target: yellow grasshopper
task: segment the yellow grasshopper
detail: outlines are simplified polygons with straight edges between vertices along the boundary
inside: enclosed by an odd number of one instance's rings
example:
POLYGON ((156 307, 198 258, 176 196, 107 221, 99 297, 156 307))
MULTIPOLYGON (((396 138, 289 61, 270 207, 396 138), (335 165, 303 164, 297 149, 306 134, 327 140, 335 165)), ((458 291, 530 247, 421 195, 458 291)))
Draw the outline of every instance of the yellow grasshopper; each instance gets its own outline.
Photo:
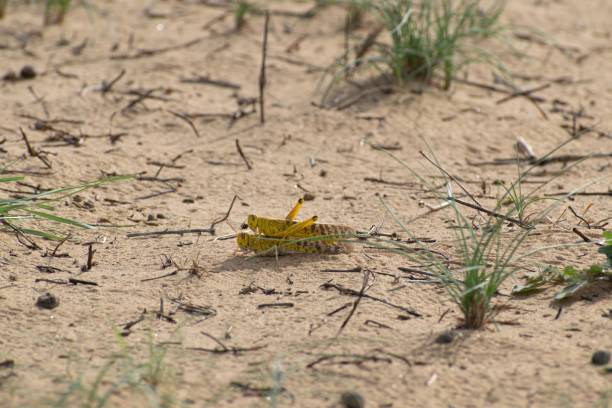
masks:
POLYGON ((239 248, 267 255, 295 253, 307 253, 332 254, 350 252, 351 246, 346 243, 339 242, 339 239, 352 237, 356 234, 356 230, 346 226, 331 224, 323 224, 317 223, 318 217, 314 216, 306 220, 299 222, 295 220, 304 202, 303 198, 300 198, 285 219, 264 218, 252 214, 248 216, 247 223, 242 225, 242 229, 250 229, 254 234, 243 232, 237 234, 237 243, 239 248))

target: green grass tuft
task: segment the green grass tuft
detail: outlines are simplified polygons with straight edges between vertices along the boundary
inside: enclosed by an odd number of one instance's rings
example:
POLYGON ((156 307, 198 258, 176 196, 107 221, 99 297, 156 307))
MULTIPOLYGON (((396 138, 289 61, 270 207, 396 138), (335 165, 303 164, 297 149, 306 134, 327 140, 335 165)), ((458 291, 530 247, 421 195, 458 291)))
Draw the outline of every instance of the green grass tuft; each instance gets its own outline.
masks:
MULTIPOLYGON (((54 189, 26 197, 14 199, 0 199, 0 223, 21 234, 38 236, 46 239, 59 241, 65 238, 50 232, 24 227, 23 224, 36 220, 44 220, 60 224, 86 229, 94 228, 88 224, 79 221, 66 218, 53 214, 55 210, 53 204, 66 197, 68 197, 90 188, 94 188, 104 184, 125 180, 132 179, 132 176, 116 176, 85 183, 78 185, 54 189)), ((0 178, 0 183, 5 183, 23 180, 23 176, 0 178)))
POLYGON ((463 66, 479 59, 477 45, 478 41, 494 36, 500 29, 499 18, 504 8, 504 2, 497 1, 488 9, 483 9, 481 0, 464 0, 460 1, 442 0, 425 0, 418 2, 411 0, 385 0, 377 9, 385 23, 391 38, 391 45, 383 48, 382 60, 388 67, 397 81, 401 83, 409 80, 418 79, 429 82, 439 72, 444 80, 443 88, 448 89, 457 71, 463 66))
POLYGON ((349 77, 359 69, 369 65, 374 67, 386 77, 399 85, 415 80, 431 83, 441 77, 443 89, 448 89, 460 70, 473 63, 482 62, 495 65, 500 71, 506 71, 496 55, 481 47, 484 40, 500 38, 506 28, 499 21, 505 5, 505 0, 492 0, 489 7, 484 6, 485 1, 479 0, 383 0, 379 2, 352 0, 338 2, 347 7, 350 20, 351 12, 356 13, 358 19, 368 12, 373 12, 381 19, 380 27, 369 32, 372 37, 363 41, 361 48, 357 49, 353 60, 340 59, 339 63, 341 67, 332 81, 331 87, 340 79, 349 77), (377 40, 381 32, 388 32, 388 39, 377 40))
POLYGON ((7 3, 8 5, 8 0, 0 0, 0 19, 2 19, 5 15, 6 9, 7 3))
POLYGON ((606 256, 606 261, 601 264, 594 264, 587 268, 583 269, 578 269, 573 266, 567 266, 561 270, 552 266, 548 266, 542 270, 536 273, 528 274, 524 285, 515 285, 512 290, 512 294, 520 296, 527 295, 542 290, 551 285, 563 285, 563 287, 554 297, 554 301, 560 301, 574 296, 585 289, 600 281, 612 281, 612 232, 607 231, 603 233, 604 241, 598 252, 606 256))
POLYGON ((70 8, 71 0, 46 0, 45 10, 44 15, 44 26, 60 24, 64 21, 65 16, 70 8))
POLYGON ((111 406, 111 398, 115 395, 128 393, 141 402, 138 406, 169 407, 176 405, 176 400, 173 394, 173 378, 174 374, 167 364, 167 346, 157 345, 153 342, 153 337, 149 335, 148 355, 144 360, 136 359, 123 339, 118 335, 116 335, 120 351, 114 353, 100 369, 92 380, 86 379, 86 373, 82 373, 70 383, 65 391, 61 393, 51 405, 58 408, 77 406, 87 408, 100 408, 106 406, 111 406))
MULTIPOLYGON (((455 219, 454 229, 456 236, 458 258, 455 263, 447 261, 418 241, 417 236, 405 226, 381 197, 381 202, 397 223, 419 246, 418 250, 389 241, 369 244, 402 255, 418 263, 430 265, 432 271, 446 287, 451 298, 459 306, 464 318, 463 327, 470 329, 480 329, 493 315, 492 301, 502 283, 517 270, 520 260, 539 252, 556 248, 585 244, 563 244, 537 248, 526 252, 522 251, 526 240, 535 230, 535 226, 564 201, 558 200, 539 211, 530 225, 522 229, 505 229, 507 221, 497 215, 487 215, 480 224, 466 217, 459 206, 451 189, 452 182, 447 179, 448 193, 444 198, 452 209, 455 219)), ((498 201, 492 212, 516 220, 517 212, 521 207, 511 206, 505 213, 501 213, 504 202, 511 193, 511 189, 517 187, 535 166, 532 166, 519 175, 518 179, 512 183, 511 187, 498 201)), ((427 181, 405 163, 389 152, 385 152, 405 167, 433 192, 427 181)), ((563 143, 543 157, 547 157, 567 143, 563 143)), ((436 161, 436 167, 441 170, 443 177, 448 175, 436 161)), ((566 198, 584 187, 567 194, 566 198)))
POLYGON ((246 22, 246 16, 254 10, 254 6, 250 4, 247 0, 237 0, 234 10, 234 26, 236 31, 240 31, 244 26, 246 22))
POLYGON ((319 9, 330 6, 336 6, 343 7, 347 12, 347 17, 352 28, 360 26, 364 15, 371 10, 375 2, 372 0, 315 0, 315 9, 319 9))

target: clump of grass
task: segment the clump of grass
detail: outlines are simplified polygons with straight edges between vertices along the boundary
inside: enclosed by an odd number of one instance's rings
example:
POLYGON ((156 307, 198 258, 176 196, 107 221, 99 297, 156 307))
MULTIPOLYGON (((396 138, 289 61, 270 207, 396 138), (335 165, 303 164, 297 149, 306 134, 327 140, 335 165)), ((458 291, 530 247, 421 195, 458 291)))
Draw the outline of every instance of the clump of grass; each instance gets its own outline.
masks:
POLYGON ((525 285, 517 285, 513 287, 512 294, 518 296, 527 295, 542 290, 548 286, 557 285, 563 285, 563 288, 555 294, 554 301, 560 301, 571 297, 590 286, 595 282, 607 280, 612 280, 612 269, 605 266, 596 264, 584 269, 578 269, 572 266, 567 266, 561 270, 550 266, 538 273, 528 275, 525 285))
POLYGON ((268 405, 272 408, 276 408, 279 404, 279 398, 283 391, 285 390, 283 385, 284 381, 285 373, 281 359, 278 356, 274 361, 272 367, 272 373, 273 385, 272 385, 269 397, 270 404, 268 405))
POLYGON ((419 2, 411 0, 384 0, 377 8, 391 37, 391 44, 383 48, 381 59, 388 67, 397 81, 401 83, 409 80, 418 79, 429 82, 439 71, 443 77, 445 89, 449 88, 455 74, 463 66, 479 59, 484 55, 476 47, 478 41, 494 36, 500 31, 499 18, 504 8, 503 1, 496 1, 490 8, 485 9, 480 0, 464 0, 460 1, 442 0, 423 0, 419 2))
POLYGON ((330 6, 338 6, 346 9, 348 21, 351 29, 357 28, 361 25, 364 15, 372 9, 374 2, 371 0, 316 0, 314 9, 319 9, 330 6))
POLYGON ((347 17, 351 25, 351 28, 355 28, 361 26, 365 14, 370 10, 372 6, 372 2, 369 0, 348 0, 345 5, 347 12, 347 17))
POLYGON ((612 231, 606 231, 603 233, 604 241, 603 246, 599 248, 598 252, 606 256, 607 260, 606 261, 605 267, 612 269, 612 231))
POLYGON ((563 285, 563 287, 554 297, 554 301, 560 301, 571 297, 595 283, 599 281, 612 280, 612 231, 607 231, 603 233, 604 239, 604 244, 600 247, 598 251, 606 256, 606 261, 601 264, 594 264, 587 268, 582 269, 578 269, 573 266, 567 266, 561 270, 550 265, 539 272, 527 275, 525 285, 515 285, 512 290, 512 295, 527 295, 553 285, 563 285))
POLYGON ((236 31, 240 31, 244 26, 246 22, 246 16, 254 10, 254 6, 250 4, 247 0, 237 0, 234 10, 234 26, 236 31))
POLYGON ((0 0, 0 19, 2 19, 5 15, 6 9, 7 3, 8 5, 8 0, 0 0))
MULTIPOLYGON (((504 195, 500 198, 490 214, 479 224, 465 216, 452 191, 452 182, 447 179, 448 193, 446 199, 454 214, 457 249, 459 256, 457 268, 451 268, 451 263, 441 259, 437 254, 429 250, 424 244, 420 244, 417 237, 407 228, 381 198, 383 204, 403 231, 416 241, 419 246, 418 251, 395 242, 379 240, 373 245, 402 255, 418 263, 430 265, 433 271, 447 289, 451 299, 459 306, 464 318, 463 327, 470 329, 480 329, 493 315, 492 299, 504 281, 516 272, 520 260, 540 251, 572 245, 564 244, 539 248, 530 251, 522 252, 523 245, 538 223, 563 201, 558 200, 539 212, 530 225, 525 225, 521 228, 507 231, 505 227, 508 219, 516 219, 517 207, 513 206, 503 213, 503 203, 512 189, 517 187, 535 166, 535 164, 519 175, 504 195)), ((385 152, 405 167, 425 185, 429 186, 429 182, 391 153, 385 152)), ((445 178, 448 174, 439 163, 434 163, 445 178)), ((557 147, 542 158, 546 158, 561 147, 557 147)))
MULTIPOLYGON (((433 271, 447 289, 451 299, 459 306, 464 318, 463 328, 476 329, 483 327, 494 311, 491 302, 499 287, 516 269, 513 263, 517 251, 529 234, 526 230, 506 239, 502 235, 502 229, 504 225, 504 220, 491 217, 478 227, 466 218, 459 207, 450 196, 448 200, 455 216, 455 229, 457 237, 460 267, 452 270, 450 264, 440 260, 438 256, 423 246, 417 254, 410 253, 410 248, 403 248, 397 252, 419 263, 430 264, 433 271)), ((415 239, 414 234, 392 213, 396 221, 405 232, 415 239)))
POLYGON ((527 222, 528 216, 527 212, 527 208, 541 200, 541 198, 532 196, 532 194, 525 195, 522 190, 522 186, 520 185, 513 185, 506 190, 505 194, 507 197, 504 203, 505 204, 513 206, 516 212, 517 218, 522 222, 527 222))
MULTIPOLYGON (((520 222, 527 222, 530 215, 527 213, 527 209, 538 202, 547 201, 564 201, 557 198, 545 197, 538 196, 536 193, 583 162, 586 158, 579 160, 564 168, 555 175, 540 184, 527 193, 524 194, 521 181, 535 166, 534 164, 523 173, 518 155, 517 155, 517 180, 507 188, 500 182, 493 183, 503 187, 505 191, 498 203, 498 207, 505 205, 509 205, 513 207, 513 212, 520 222)), ((553 149, 539 160, 550 156, 557 151, 573 141, 574 139, 570 138, 553 149)), ((530 158, 536 161, 531 163, 537 163, 534 155, 530 158)))
MULTIPOLYGON (((45 26, 51 25, 60 24, 64 21, 65 16, 69 10, 71 4, 71 0, 44 0, 45 7, 43 17, 43 22, 45 26)), ((10 0, 0 0, 0 20, 5 16, 6 7, 10 0)), ((85 0, 82 2, 86 4, 85 0)))
MULTIPOLYGON (((25 197, 13 199, 0 199, 0 222, 20 234, 38 236, 46 239, 59 241, 65 238, 54 233, 24 226, 24 224, 36 220, 45 220, 53 223, 60 224, 86 229, 94 228, 91 225, 75 220, 62 217, 54 214, 55 208, 53 204, 66 197, 74 195, 86 189, 97 187, 103 184, 124 180, 131 179, 133 176, 116 176, 85 183, 79 185, 59 188, 50 190, 40 193, 25 197)), ((24 179, 23 175, 11 177, 0 178, 0 183, 6 183, 19 181, 24 179)))
POLYGON ((46 0, 44 15, 44 26, 59 24, 63 22, 66 15, 70 7, 71 0, 46 0))
POLYGON ((68 387, 52 405, 56 407, 78 406, 87 408, 92 407, 100 408, 110 404, 113 395, 125 392, 132 394, 135 398, 144 397, 149 403, 137 406, 144 406, 168 407, 173 406, 175 402, 170 389, 165 389, 170 386, 173 373, 166 362, 167 346, 156 345, 150 335, 148 349, 148 356, 142 361, 134 358, 128 349, 127 345, 121 337, 117 334, 117 341, 119 345, 119 351, 113 354, 97 373, 92 381, 88 381, 83 373, 71 382, 68 387))
MULTIPOLYGON (((505 198, 499 203, 503 205, 509 205, 513 208, 513 212, 519 221, 525 223, 529 220, 530 216, 527 211, 530 206, 543 201, 559 201, 559 199, 550 197, 542 197, 537 195, 538 192, 558 178, 565 174, 570 170, 584 161, 584 159, 575 162, 561 170, 554 176, 541 183, 526 194, 523 190, 522 183, 519 181, 524 177, 521 173, 521 169, 517 162, 518 183, 512 183, 507 189, 502 183, 497 183, 505 189, 503 196, 505 198)), ((559 146, 555 151, 566 144, 567 142, 559 146)))
MULTIPOLYGON (((420 0, 382 0, 378 2, 358 2, 357 6, 359 15, 372 10, 382 21, 382 26, 389 37, 388 41, 376 41, 376 48, 368 44, 367 50, 376 49, 371 56, 364 56, 365 52, 357 52, 353 61, 341 60, 341 68, 332 82, 333 86, 339 79, 352 75, 358 68, 372 65, 400 85, 413 80, 419 80, 430 84, 435 79, 442 77, 442 88, 448 89, 458 72, 471 63, 480 62, 494 63, 503 71, 503 66, 497 63, 496 55, 486 51, 480 45, 484 40, 499 37, 504 29, 499 20, 504 8, 505 0, 492 0, 486 8, 483 0, 420 0)), ((370 42, 374 42, 382 30, 376 29, 370 42)))

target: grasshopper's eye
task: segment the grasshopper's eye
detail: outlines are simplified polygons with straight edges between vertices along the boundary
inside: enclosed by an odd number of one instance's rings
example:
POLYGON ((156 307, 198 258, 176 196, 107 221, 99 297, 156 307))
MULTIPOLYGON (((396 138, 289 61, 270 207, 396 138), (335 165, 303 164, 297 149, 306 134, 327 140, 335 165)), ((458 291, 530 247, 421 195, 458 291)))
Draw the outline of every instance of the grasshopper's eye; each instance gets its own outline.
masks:
POLYGON ((246 229, 248 228, 248 224, 244 223, 242 225, 241 223, 240 229, 246 229))

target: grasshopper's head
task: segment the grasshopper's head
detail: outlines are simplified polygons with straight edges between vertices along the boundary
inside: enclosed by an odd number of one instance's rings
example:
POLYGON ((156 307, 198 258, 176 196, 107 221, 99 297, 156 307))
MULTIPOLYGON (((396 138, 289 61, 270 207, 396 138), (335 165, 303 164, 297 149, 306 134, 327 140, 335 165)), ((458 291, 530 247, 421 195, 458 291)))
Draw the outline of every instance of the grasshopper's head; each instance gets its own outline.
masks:
POLYGON ((248 214, 247 222, 241 224, 240 228, 244 230, 245 229, 250 229, 254 232, 257 232, 258 220, 257 216, 250 214, 249 216, 248 214))
POLYGON ((243 234, 242 232, 237 234, 237 244, 239 248, 244 249, 248 249, 249 247, 250 234, 244 233, 243 234))

